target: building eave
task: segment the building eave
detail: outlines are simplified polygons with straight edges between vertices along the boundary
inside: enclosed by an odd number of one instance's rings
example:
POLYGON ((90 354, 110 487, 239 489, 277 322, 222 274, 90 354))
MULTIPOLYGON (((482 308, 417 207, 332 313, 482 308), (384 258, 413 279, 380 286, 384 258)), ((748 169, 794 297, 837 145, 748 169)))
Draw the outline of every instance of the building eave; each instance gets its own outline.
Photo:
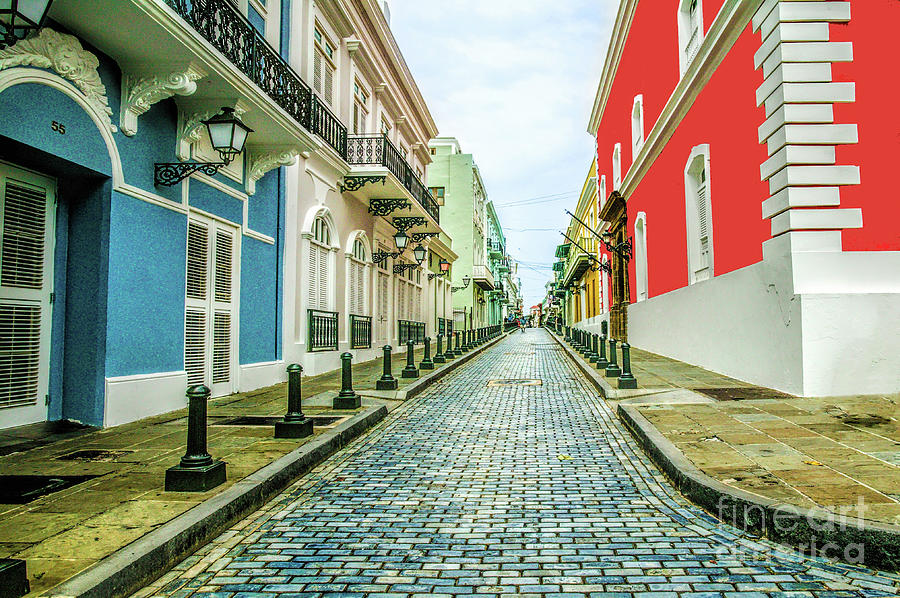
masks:
POLYGON ((620 0, 619 8, 611 37, 603 70, 594 101, 587 129, 588 134, 595 136, 597 132, 611 92, 613 84, 637 6, 639 0, 620 0))

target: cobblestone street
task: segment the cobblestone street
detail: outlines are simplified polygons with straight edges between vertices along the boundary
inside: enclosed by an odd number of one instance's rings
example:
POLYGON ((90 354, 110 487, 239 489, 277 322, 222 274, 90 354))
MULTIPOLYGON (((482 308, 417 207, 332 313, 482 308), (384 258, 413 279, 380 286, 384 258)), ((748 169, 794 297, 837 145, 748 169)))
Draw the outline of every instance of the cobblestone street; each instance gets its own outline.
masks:
POLYGON ((646 459, 613 414, 543 329, 530 329, 524 334, 515 333, 390 415, 387 420, 307 476, 267 506, 188 559, 138 595, 184 597, 367 596, 371 597, 528 595, 552 597, 751 598, 769 596, 830 598, 897 595, 900 577, 799 555, 788 549, 742 535, 684 501, 646 459))

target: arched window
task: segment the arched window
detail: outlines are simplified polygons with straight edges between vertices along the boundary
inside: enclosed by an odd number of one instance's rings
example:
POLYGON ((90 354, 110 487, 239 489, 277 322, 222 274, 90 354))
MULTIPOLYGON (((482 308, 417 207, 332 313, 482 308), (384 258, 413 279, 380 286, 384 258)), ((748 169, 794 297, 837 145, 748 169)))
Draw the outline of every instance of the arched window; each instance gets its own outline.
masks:
POLYGON ((644 143, 644 120, 643 99, 643 95, 637 95, 634 99, 632 114, 632 144, 633 156, 632 161, 636 157, 644 143))
POLYGON ((308 286, 307 290, 308 308, 328 311, 331 307, 329 290, 332 280, 330 257, 331 239, 331 229, 323 217, 317 217, 313 223, 308 256, 308 286))
POLYGON ((617 143, 614 147, 612 160, 613 164, 613 190, 619 191, 621 187, 622 177, 621 154, 621 144, 617 143))
POLYGON ((635 263, 637 294, 637 301, 643 301, 649 297, 648 280, 647 234, 646 215, 644 212, 639 212, 636 218, 634 228, 635 252, 635 263))
POLYGON ((696 146, 692 151, 685 168, 686 225, 687 229, 689 278, 690 284, 711 278, 714 274, 712 216, 709 171, 709 145, 696 146))
POLYGON ((365 245, 361 239, 357 238, 353 244, 353 250, 347 265, 347 277, 348 311, 350 315, 365 316, 369 315, 369 271, 367 261, 367 253, 365 245))
POLYGON ((677 19, 679 46, 679 54, 680 72, 682 76, 696 55, 704 39, 703 14, 702 0, 681 0, 678 7, 677 19))

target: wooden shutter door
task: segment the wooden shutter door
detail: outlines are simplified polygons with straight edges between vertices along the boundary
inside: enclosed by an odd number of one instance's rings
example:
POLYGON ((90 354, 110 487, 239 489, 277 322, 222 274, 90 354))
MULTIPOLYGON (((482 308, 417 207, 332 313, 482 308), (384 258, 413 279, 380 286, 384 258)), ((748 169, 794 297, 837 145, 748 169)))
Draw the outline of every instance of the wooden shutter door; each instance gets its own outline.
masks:
POLYGON ((318 258, 319 249, 317 245, 310 243, 308 254, 308 261, 307 266, 308 274, 307 301, 309 309, 319 309, 318 304, 318 290, 319 285, 318 278, 319 273, 318 268, 319 256, 318 258))
POLYGON ((709 254, 709 212, 707 198, 707 189, 705 183, 699 186, 697 192, 698 239, 699 246, 698 251, 699 257, 698 266, 696 270, 697 280, 704 280, 709 278, 710 255, 709 254))
POLYGON ((209 313, 209 267, 210 255, 209 230, 206 223, 190 220, 188 224, 185 325, 185 367, 189 385, 208 384, 207 356, 209 313))
POLYGON ((0 216, 0 326, 0 427, 17 426, 46 420, 49 385, 49 366, 52 280, 55 213, 55 181, 0 163, 0 196, 3 200, 0 216))
POLYGON ((214 290, 212 301, 214 317, 212 331, 212 387, 214 396, 229 394, 233 389, 233 367, 235 362, 234 349, 234 310, 235 231, 220 226, 216 228, 214 254, 215 259, 214 270, 214 290))
POLYGON ((210 388, 213 396, 228 395, 236 390, 236 314, 235 287, 238 276, 237 245, 236 229, 216 222, 192 218, 188 224, 188 235, 185 328, 185 367, 190 385, 205 384, 210 388))
POLYGON ((389 292, 390 286, 389 281, 389 277, 386 273, 379 271, 378 275, 378 316, 380 331, 379 338, 386 342, 390 340, 389 330, 390 331, 389 292))

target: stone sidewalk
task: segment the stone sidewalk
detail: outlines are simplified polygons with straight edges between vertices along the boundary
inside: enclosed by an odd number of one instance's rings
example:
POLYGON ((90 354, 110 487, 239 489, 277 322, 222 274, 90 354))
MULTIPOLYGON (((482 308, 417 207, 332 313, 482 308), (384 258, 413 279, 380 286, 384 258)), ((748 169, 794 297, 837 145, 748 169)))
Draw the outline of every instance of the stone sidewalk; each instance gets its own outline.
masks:
MULTIPOLYGON (((26 504, 4 504, 0 500, 0 558, 26 559, 32 595, 38 595, 77 574, 112 553, 207 500, 222 493, 252 473, 335 429, 335 427, 378 405, 386 404, 390 410, 400 402, 391 400, 393 393, 375 392, 375 380, 382 375, 383 363, 380 359, 353 365, 355 390, 364 396, 362 410, 333 412, 330 401, 340 388, 340 370, 302 379, 302 393, 305 415, 319 419, 314 436, 299 440, 274 439, 272 425, 225 425, 240 416, 282 416, 286 410, 286 384, 214 399, 209 402, 208 446, 213 457, 227 462, 227 483, 205 493, 177 493, 164 491, 165 469, 178 463, 185 450, 186 409, 103 430, 96 430, 37 425, 4 431, 0 449, 0 475, 95 476, 72 487, 37 498, 26 504)), ((405 353, 392 360, 392 372, 399 381, 401 391, 416 379, 402 379, 399 374, 405 364, 405 353)), ((416 350, 416 364, 421 361, 423 349, 416 350)))
POLYGON ((800 398, 744 382, 682 362, 632 348, 632 366, 639 385, 637 390, 617 391, 614 378, 606 398, 611 404, 631 405, 702 472, 729 486, 800 508, 824 509, 843 516, 900 526, 900 395, 800 398))

